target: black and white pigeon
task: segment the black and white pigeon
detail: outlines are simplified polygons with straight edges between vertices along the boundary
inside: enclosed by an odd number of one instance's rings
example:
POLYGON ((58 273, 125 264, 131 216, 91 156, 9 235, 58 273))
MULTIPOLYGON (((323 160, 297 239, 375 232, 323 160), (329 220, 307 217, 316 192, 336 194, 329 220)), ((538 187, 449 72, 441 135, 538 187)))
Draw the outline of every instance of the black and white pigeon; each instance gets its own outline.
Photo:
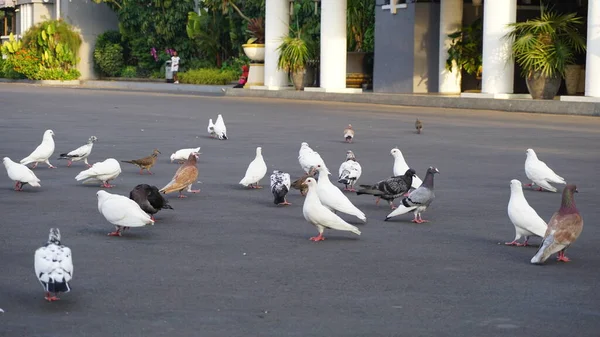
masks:
POLYGON ((360 185, 361 189, 357 191, 357 195, 366 194, 372 195, 378 197, 376 204, 378 204, 381 198, 387 201, 392 209, 397 209, 393 204, 394 199, 401 197, 410 190, 412 183, 413 177, 416 176, 416 170, 409 168, 404 175, 391 177, 387 179, 379 181, 379 182, 373 185, 360 185))
POLYGON ((290 189, 291 183, 290 174, 286 173, 275 169, 270 177, 270 184, 272 193, 274 197, 274 204, 279 205, 292 205, 286 200, 286 196, 290 189))
POLYGON ((393 217, 407 213, 414 210, 414 218, 411 222, 420 223, 429 222, 421 218, 421 213, 424 212, 434 199, 435 198, 434 187, 434 174, 440 171, 434 167, 429 167, 426 174, 424 181, 418 188, 414 190, 406 197, 402 199, 402 203, 386 217, 385 221, 386 221, 393 217))
POLYGON ((340 166, 338 172, 338 182, 345 185, 344 191, 356 192, 354 186, 360 177, 362 173, 362 168, 360 164, 356 159, 355 154, 351 150, 347 150, 346 159, 340 166))
POLYGON ((88 140, 87 144, 81 146, 76 149, 69 152, 60 154, 59 159, 65 159, 69 161, 67 165, 69 168, 72 164, 74 162, 83 160, 86 166, 89 168, 93 166, 89 164, 87 159, 91 153, 93 146, 95 141, 97 141, 97 136, 91 136, 88 140))
POLYGON ((167 199, 165 199, 156 186, 152 186, 147 184, 139 184, 132 190, 130 192, 129 198, 137 203, 140 207, 140 208, 151 216, 151 219, 155 221, 154 214, 155 214, 162 209, 174 209, 169 204, 167 199))
POLYGON ((59 300, 57 293, 65 293, 71 290, 69 283, 71 281, 73 274, 72 256, 70 248, 61 244, 61 236, 58 228, 51 228, 49 234, 49 239, 47 243, 35 251, 34 260, 34 267, 36 275, 43 287, 46 294, 45 298, 48 302, 59 300))

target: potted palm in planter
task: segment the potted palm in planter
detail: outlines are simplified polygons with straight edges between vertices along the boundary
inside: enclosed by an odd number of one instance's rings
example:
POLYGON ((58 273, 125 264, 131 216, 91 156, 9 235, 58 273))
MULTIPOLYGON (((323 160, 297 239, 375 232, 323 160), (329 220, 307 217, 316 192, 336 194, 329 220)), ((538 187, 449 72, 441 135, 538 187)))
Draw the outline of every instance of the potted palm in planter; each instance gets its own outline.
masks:
POLYGON ((301 36, 301 32, 298 31, 283 38, 282 42, 278 48, 280 53, 278 61, 278 68, 287 72, 290 73, 296 90, 303 90, 304 86, 304 74, 308 63, 312 56, 308 44, 301 36))
POLYGON ((585 50, 585 40, 580 34, 580 28, 583 22, 582 17, 577 17, 575 13, 561 14, 543 8, 540 17, 536 19, 510 24, 511 31, 505 37, 514 40, 512 47, 512 55, 517 63, 522 69, 522 74, 526 79, 528 89, 533 99, 553 99, 558 91, 567 66, 575 63, 576 53, 585 50))
POLYGON ((249 20, 247 27, 247 31, 252 37, 246 42, 248 43, 242 45, 244 51, 250 60, 257 62, 264 62, 265 48, 264 42, 265 38, 265 29, 264 22, 263 18, 253 18, 249 20))

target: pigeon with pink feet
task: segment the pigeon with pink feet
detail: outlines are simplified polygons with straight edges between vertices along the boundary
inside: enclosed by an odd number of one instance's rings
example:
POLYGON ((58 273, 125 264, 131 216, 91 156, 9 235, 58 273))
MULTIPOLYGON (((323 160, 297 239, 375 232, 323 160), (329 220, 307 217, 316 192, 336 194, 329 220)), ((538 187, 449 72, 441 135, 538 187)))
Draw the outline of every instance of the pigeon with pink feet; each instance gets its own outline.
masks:
POLYGON ((350 224, 345 221, 324 205, 322 203, 318 193, 318 186, 317 182, 312 176, 306 179, 305 183, 308 187, 308 191, 303 206, 303 215, 306 221, 317 227, 318 235, 309 239, 316 242, 325 240, 324 233, 325 228, 343 231, 349 231, 357 235, 361 235, 360 231, 357 227, 350 224))
POLYGON ((19 162, 22 164, 27 165, 34 162, 33 168, 37 167, 38 163, 42 162, 47 164, 51 168, 57 168, 51 164, 50 165, 49 159, 52 155, 54 153, 55 147, 54 139, 53 138, 54 134, 52 130, 45 130, 42 141, 40 145, 28 156, 24 158, 19 162))
POLYGON ((121 168, 119 162, 113 158, 109 158, 102 162, 95 163, 90 168, 79 173, 75 178, 78 181, 83 181, 84 183, 91 182, 102 182, 102 187, 109 188, 114 187, 108 183, 117 177, 121 172, 121 168))
POLYGON ((380 200, 381 199, 387 200, 392 210, 396 208, 393 203, 394 199, 404 196, 411 188, 413 178, 416 174, 415 169, 409 168, 404 175, 391 177, 380 181, 373 185, 360 185, 361 189, 357 191, 357 195, 368 194, 378 197, 376 203, 377 206, 380 200))
POLYGON ((346 160, 340 165, 338 175, 338 182, 345 185, 344 191, 348 191, 355 192, 354 186, 360 177, 362 173, 362 168, 360 164, 356 159, 354 153, 350 150, 348 150, 346 156, 346 160))
POLYGON ((34 187, 40 187, 40 179, 35 175, 33 171, 26 166, 22 164, 14 162, 8 157, 3 157, 3 163, 7 171, 8 175, 11 180, 15 181, 15 191, 22 191, 24 185, 28 184, 34 187))
POLYGON ((434 174, 439 173, 438 169, 434 167, 429 167, 423 183, 416 189, 411 192, 407 197, 403 198, 401 204, 384 219, 387 221, 393 217, 413 211, 414 215, 412 222, 419 223, 429 222, 421 218, 421 213, 425 211, 435 198, 434 187, 434 174))
POLYGON ((515 179, 510 182, 511 193, 508 205, 508 215, 515 228, 515 239, 511 242, 506 242, 505 245, 516 246, 527 246, 529 237, 532 236, 538 236, 543 238, 547 229, 547 224, 528 203, 524 196, 521 182, 515 179), (519 243, 518 241, 523 235, 525 239, 524 243, 519 243))
POLYGON ((565 256, 566 249, 577 240, 583 229, 583 220, 576 206, 573 194, 578 192, 576 185, 568 184, 563 191, 561 205, 560 209, 553 215, 548 224, 544 239, 537 253, 531 260, 531 264, 543 264, 553 253, 558 253, 557 261, 568 262, 571 260, 565 256))
POLYGON ((63 159, 68 160, 67 168, 71 166, 73 162, 75 162, 83 160, 85 164, 88 168, 93 166, 88 163, 87 159, 91 153, 93 146, 94 142, 97 140, 97 136, 91 136, 88 140, 87 144, 81 146, 76 149, 69 152, 60 154, 59 160, 63 159))
POLYGON ((141 227, 154 224, 154 220, 133 200, 121 195, 112 194, 102 190, 97 191, 98 209, 105 219, 116 227, 115 231, 108 233, 109 236, 122 236, 123 231, 132 227, 141 227))
POLYGON ((36 276, 43 287, 46 294, 45 299, 50 302, 59 300, 58 293, 65 293, 71 290, 69 282, 72 280, 73 274, 72 254, 70 249, 62 244, 60 230, 57 228, 51 228, 49 234, 49 239, 47 243, 35 251, 34 260, 34 268, 36 276))

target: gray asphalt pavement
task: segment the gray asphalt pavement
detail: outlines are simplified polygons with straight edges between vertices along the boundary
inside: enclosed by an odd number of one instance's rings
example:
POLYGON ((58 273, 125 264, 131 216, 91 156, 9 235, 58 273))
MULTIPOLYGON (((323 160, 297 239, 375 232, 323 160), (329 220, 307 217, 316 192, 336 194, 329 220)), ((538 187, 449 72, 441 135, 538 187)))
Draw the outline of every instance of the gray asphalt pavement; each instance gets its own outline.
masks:
MULTIPOLYGON (((200 146, 198 194, 179 200, 174 193, 168 196, 174 209, 158 212, 155 226, 132 229, 119 238, 105 235, 114 228, 98 213, 96 195, 98 185, 84 186, 73 179, 85 167, 80 162, 67 169, 65 161, 52 160, 57 170, 40 165, 34 171, 41 180, 41 188, 26 186, 24 192, 15 192, 3 168, 0 174, 0 204, 2 209, 0 293, 0 336, 145 336, 436 336, 597 336, 600 328, 600 293, 596 293, 600 265, 598 216, 600 118, 349 104, 73 89, 0 84, 0 156, 20 160, 37 147, 46 128, 55 131, 56 156, 84 144, 92 134, 99 138, 90 157, 91 163, 111 157, 122 160, 148 156, 156 146, 162 153, 152 175, 139 176, 137 167, 124 163, 111 193, 126 195, 139 182, 164 187, 179 166, 169 163, 169 155, 177 149, 200 146), (293 189, 288 198, 292 206, 275 207, 269 189, 247 190, 238 184, 259 145, 270 171, 281 168, 297 179, 302 173, 296 157, 303 140, 320 153, 335 176, 348 148, 354 151, 364 170, 359 183, 373 183, 392 174, 391 148, 397 146, 422 178, 428 166, 435 166, 442 172, 435 177, 436 200, 422 216, 431 223, 413 225, 410 214, 383 222, 390 209, 383 203, 376 207, 373 196, 347 195, 369 217, 366 225, 346 214, 341 216, 360 227, 361 237, 345 232, 326 231, 327 241, 316 243, 307 240, 318 232, 302 218, 303 197, 293 189), (525 149, 532 147, 553 170, 578 186, 576 202, 586 223, 580 239, 566 252, 573 262, 530 265, 536 247, 508 247, 501 244, 514 238, 514 229, 506 213, 511 178, 527 182, 524 171, 525 149), (73 291, 63 295, 60 302, 47 303, 33 270, 33 251, 46 242, 49 228, 60 227, 64 244, 72 248, 74 263, 73 291), (220 113, 224 116, 231 140, 221 141, 208 138, 205 126, 220 113), (349 122, 357 129, 354 144, 343 143, 342 131, 349 122), (416 116, 425 123, 421 136, 412 130, 416 116)), ((525 191, 527 200, 546 221, 560 206, 560 193, 525 191)), ((268 175, 261 183, 268 187, 268 175)))

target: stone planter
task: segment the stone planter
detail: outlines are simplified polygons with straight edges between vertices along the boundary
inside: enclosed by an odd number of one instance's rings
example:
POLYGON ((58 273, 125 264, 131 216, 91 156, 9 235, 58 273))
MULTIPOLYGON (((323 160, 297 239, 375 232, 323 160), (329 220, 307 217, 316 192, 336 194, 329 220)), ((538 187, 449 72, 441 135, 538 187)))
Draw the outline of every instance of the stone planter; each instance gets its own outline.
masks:
POLYGON ((248 88, 252 86, 264 86, 264 68, 265 46, 264 44, 243 44, 242 46, 244 51, 246 55, 251 61, 249 68, 249 73, 247 82, 243 88, 248 88))
POLYGON ((560 87, 561 83, 561 77, 548 78, 537 72, 533 73, 527 77, 526 82, 529 92, 533 99, 545 99, 549 100, 554 99, 560 87))
POLYGON ((298 71, 294 73, 292 73, 292 81, 294 85, 295 89, 299 91, 304 89, 304 75, 305 71, 298 71))
POLYGON ((567 93, 569 95, 576 95, 578 91, 578 88, 580 80, 581 71, 584 67, 581 65, 567 65, 565 72, 565 81, 567 93))
POLYGON ((248 58, 252 61, 261 63, 264 62, 265 54, 265 45, 263 44, 243 44, 242 46, 245 53, 248 58))

